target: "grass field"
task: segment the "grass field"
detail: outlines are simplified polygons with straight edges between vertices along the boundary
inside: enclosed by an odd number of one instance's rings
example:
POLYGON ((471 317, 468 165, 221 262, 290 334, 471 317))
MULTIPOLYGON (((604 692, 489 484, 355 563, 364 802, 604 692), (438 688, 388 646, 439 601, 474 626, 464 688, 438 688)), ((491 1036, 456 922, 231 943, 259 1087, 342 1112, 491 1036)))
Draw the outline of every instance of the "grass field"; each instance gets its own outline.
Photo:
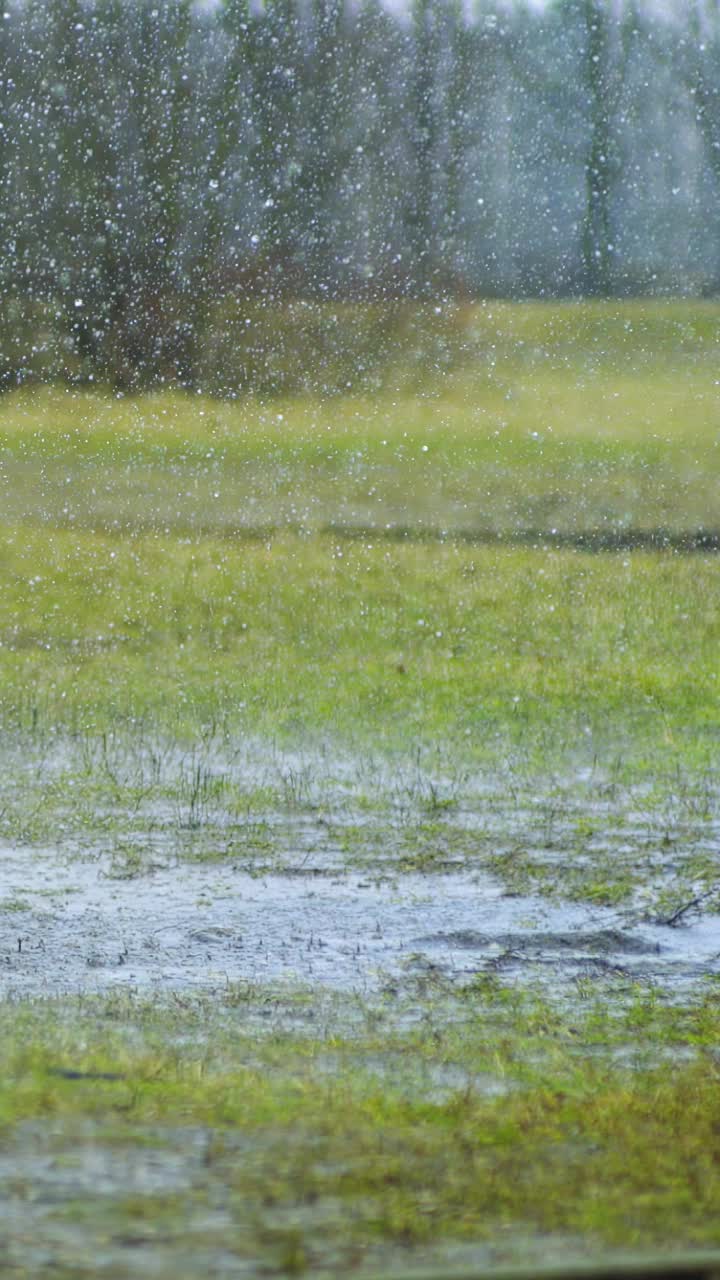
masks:
POLYGON ((0 1259, 9 1276, 50 1265, 56 1275, 275 1274, 551 1257, 614 1247, 720 1245, 717 1163, 717 971, 713 963, 646 973, 606 956, 549 970, 526 964, 525 933, 455 969, 419 953, 380 983, 358 962, 358 980, 335 992, 305 979, 260 982, 237 955, 174 989, 121 981, 126 959, 86 991, 93 906, 72 911, 92 871, 95 908, 112 911, 113 884, 136 886, 138 919, 158 868, 200 888, 182 909, 207 927, 233 876, 312 878, 313 893, 331 883, 389 885, 398 902, 418 875, 440 902, 454 874, 496 886, 498 922, 510 908, 539 930, 543 911, 597 913, 598 937, 672 934, 676 954, 710 936, 720 904, 718 497, 720 491, 719 306, 667 304, 466 307, 405 333, 377 388, 229 401, 169 394, 137 400, 71 388, 17 392, 0 402, 0 758, 0 831, 7 871, 0 902, 3 979, 0 1192, 9 1233, 0 1259), (67 888, 43 880, 45 866, 68 872, 67 888))

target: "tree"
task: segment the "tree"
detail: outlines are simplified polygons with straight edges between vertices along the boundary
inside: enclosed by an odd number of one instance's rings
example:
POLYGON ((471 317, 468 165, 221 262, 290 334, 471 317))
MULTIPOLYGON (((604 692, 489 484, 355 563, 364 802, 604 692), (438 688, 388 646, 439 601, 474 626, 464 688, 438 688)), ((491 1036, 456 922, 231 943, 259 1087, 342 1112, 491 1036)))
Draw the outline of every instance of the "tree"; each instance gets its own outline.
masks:
POLYGON ((615 279, 613 208, 614 185, 620 170, 616 117, 623 93, 633 33, 636 29, 636 15, 632 0, 618 8, 609 0, 574 0, 570 7, 576 11, 583 29, 580 76, 586 106, 588 135, 585 165, 585 207, 583 219, 582 250, 584 292, 590 296, 610 296, 615 279))
MULTIPOLYGON (((694 0, 689 9, 687 38, 682 42, 682 65, 685 81, 694 105, 695 119, 703 146, 704 157, 715 191, 715 206, 720 198, 720 0, 694 0)), ((712 256, 710 289, 715 292, 720 291, 720 219, 715 210, 713 215, 715 247, 712 256)))

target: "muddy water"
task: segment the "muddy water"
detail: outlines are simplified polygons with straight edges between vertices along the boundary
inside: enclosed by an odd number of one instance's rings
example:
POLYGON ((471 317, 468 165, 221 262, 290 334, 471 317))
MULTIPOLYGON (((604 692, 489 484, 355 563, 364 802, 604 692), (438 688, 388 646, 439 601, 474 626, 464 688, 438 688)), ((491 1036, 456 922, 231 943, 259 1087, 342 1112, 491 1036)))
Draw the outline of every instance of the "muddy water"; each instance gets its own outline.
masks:
POLYGON ((668 985, 683 984, 705 974, 720 972, 720 928, 717 918, 707 917, 679 928, 635 923, 615 910, 504 894, 503 887, 486 875, 472 873, 406 874, 393 879, 372 879, 353 874, 252 875, 226 866, 168 866, 129 880, 112 879, 102 861, 62 860, 53 850, 0 849, 5 890, 0 913, 0 993, 6 997, 100 992, 120 986, 160 991, 212 988, 227 982, 292 980, 306 985, 369 993, 409 973, 432 972, 462 981, 482 971, 549 978, 553 984, 582 975, 619 972, 668 985))

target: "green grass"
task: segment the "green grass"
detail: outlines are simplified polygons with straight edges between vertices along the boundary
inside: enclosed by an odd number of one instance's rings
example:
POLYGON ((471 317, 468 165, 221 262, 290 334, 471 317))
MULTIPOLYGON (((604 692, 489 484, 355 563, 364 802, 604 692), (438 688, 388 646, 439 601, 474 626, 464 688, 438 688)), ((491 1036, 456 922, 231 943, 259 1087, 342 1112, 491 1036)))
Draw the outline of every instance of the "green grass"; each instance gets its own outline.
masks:
POLYGON ((537 998, 514 996, 490 985, 466 989, 450 1006, 441 993, 427 1001, 421 1030, 395 1030, 389 1009, 367 1006, 350 1035, 342 1006, 325 1013, 325 1035, 250 1030, 261 992, 241 991, 176 1009, 129 998, 90 1002, 66 1011, 3 1012, 0 1130, 16 1164, 8 1223, 11 1241, 19 1235, 19 1211, 34 1162, 50 1162, 67 1190, 48 1218, 65 1230, 59 1258, 79 1264, 110 1243, 132 1268, 131 1244, 166 1248, 184 1276, 188 1258, 212 1257, 216 1249, 274 1275, 441 1257, 545 1258, 565 1242, 583 1240, 587 1248, 720 1245, 720 1177, 717 1166, 718 1089, 714 1051, 720 1026, 716 993, 682 1011, 631 989, 621 994, 611 1015, 602 996, 565 1015, 537 998), (125 1170, 128 1151, 139 1168, 156 1169, 156 1187, 142 1196, 128 1189, 125 1170), (87 1186, 85 1168, 106 1169, 97 1187, 87 1186))
POLYGON ((443 545, 392 545, 285 534, 256 543, 220 542, 211 538, 127 537, 27 528, 6 534, 2 555, 4 609, 0 651, 5 717, 94 732, 150 717, 159 727, 191 733, 216 720, 231 728, 305 740, 331 735, 347 742, 399 749, 410 743, 451 742, 469 756, 489 757, 512 742, 580 750, 586 758, 598 743, 632 741, 658 763, 678 750, 692 761, 708 762, 717 746, 718 638, 716 559, 658 554, 599 555, 443 545))
MULTIPOLYGON (((470 865, 496 874, 509 889, 632 909, 637 918, 665 918, 703 892, 702 910, 717 910, 719 562, 713 554, 639 550, 595 553, 551 544, 557 534, 716 529, 720 461, 716 355, 720 307, 685 304, 471 307, 405 324, 396 359, 347 396, 259 396, 231 403, 172 394, 136 400, 61 388, 9 395, 0 404, 0 838, 103 859, 109 878, 145 876, 155 856, 224 861, 256 871, 293 868, 307 856, 384 876, 470 865)), ((673 1004, 616 978, 579 980, 563 1003, 511 991, 486 973, 460 991, 409 979, 398 999, 328 1009, 325 996, 235 988, 201 1003, 181 994, 170 1005, 137 997, 0 1008, 0 1134, 16 1172, 0 1183, 12 1208, 19 1275, 35 1228, 54 1244, 56 1267, 81 1276, 94 1249, 112 1275, 127 1275, 132 1249, 163 1250, 174 1275, 211 1271, 227 1255, 277 1274, 443 1257, 544 1256, 554 1248, 720 1243, 716 1149, 718 1001, 711 985, 673 1004), (110 1174, 105 1195, 87 1172, 92 1152, 105 1170, 117 1151, 146 1170, 149 1192, 110 1174), (62 1209, 45 1190, 33 1219, 33 1160, 70 1170, 62 1209), (120 1081, 62 1079, 55 1069, 120 1072, 120 1081)), ((38 895, 12 891, 0 906, 12 945, 38 895)), ((276 371, 267 391, 294 384, 276 371)))
MULTIPOLYGON (((140 527, 190 536, 203 532, 229 533, 287 524, 314 530, 328 524, 509 533, 525 528, 572 533, 588 529, 657 528, 680 531, 716 525, 719 466, 716 350, 720 310, 715 304, 492 306, 462 309, 424 322, 447 353, 443 364, 422 348, 415 368, 412 329, 398 337, 395 364, 415 370, 407 387, 388 386, 343 396, 248 397, 235 403, 169 394, 140 400, 76 391, 26 392, 7 398, 0 410, 3 512, 10 521, 105 527, 127 533, 140 527)), ((302 351, 303 329, 299 318, 295 344, 302 351)))
POLYGON ((143 871, 137 826, 165 827, 188 856, 248 858, 252 865, 281 861, 297 839, 293 815, 322 815, 314 839, 341 848, 352 865, 389 850, 399 867, 443 868, 449 860, 487 858, 510 886, 552 891, 557 880, 538 846, 562 855, 564 893, 620 903, 655 876, 659 843, 679 878, 670 890, 661 876, 651 895, 679 904, 715 875, 709 844, 717 810, 718 678, 717 561, 715 556, 633 551, 598 555, 543 545, 542 534, 624 528, 683 530, 714 526, 720 455, 712 344, 720 309, 685 305, 573 306, 489 307, 455 313, 447 338, 450 371, 425 393, 382 391, 370 398, 219 401, 172 396, 133 399, 57 390, 8 396, 0 406, 0 449, 5 479, 0 565, 0 709, 6 732, 0 793, 0 828, 9 838, 42 841, 58 838, 109 847, 117 872, 143 871), (536 546, 472 545, 451 532, 512 534, 540 528, 536 546), (474 830, 457 831, 447 819, 470 808, 474 830), (361 537, 326 530, 331 523, 369 526, 361 537), (428 527, 451 530, 447 539, 421 537, 428 527), (387 540, 398 524, 411 536, 387 540))
POLYGON ((714 559, 663 554, 598 555, 430 544, 388 545, 284 533, 257 543, 141 537, 27 528, 6 541, 2 556, 5 626, 0 638, 0 705, 7 730, 0 783, 0 830, 7 838, 110 850, 116 874, 138 872, 155 856, 142 830, 165 836, 184 857, 240 859, 250 867, 291 865, 302 849, 356 866, 379 861, 404 869, 441 870, 452 864, 487 866, 515 890, 537 890, 602 903, 631 902, 643 885, 647 910, 665 915, 716 881, 713 832, 718 815, 718 666, 717 567, 714 559))

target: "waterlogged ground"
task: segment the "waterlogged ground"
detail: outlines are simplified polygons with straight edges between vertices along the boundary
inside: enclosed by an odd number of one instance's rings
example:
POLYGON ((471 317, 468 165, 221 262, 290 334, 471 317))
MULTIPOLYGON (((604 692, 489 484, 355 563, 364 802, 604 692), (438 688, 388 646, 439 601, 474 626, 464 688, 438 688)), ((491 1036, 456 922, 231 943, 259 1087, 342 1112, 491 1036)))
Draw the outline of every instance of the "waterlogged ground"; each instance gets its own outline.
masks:
POLYGON ((71 389, 5 398, 0 419, 0 1271, 11 1276, 248 1276, 369 1273, 437 1263, 443 1267, 720 1246, 720 1089, 720 794, 716 336, 717 308, 683 306, 467 309, 490 358, 453 362, 444 380, 352 400, 220 404, 195 398, 114 399, 71 389))
POLYGON ((425 970, 460 984, 483 972, 564 989, 582 976, 615 971, 672 992, 720 970, 720 896, 715 859, 720 826, 713 779, 705 775, 699 790, 687 778, 667 780, 664 789, 608 781, 598 768, 565 780, 495 778, 460 770, 429 773, 418 758, 381 767, 378 760, 270 751, 259 743, 220 746, 210 741, 189 755, 158 741, 132 753, 130 742, 52 745, 37 754, 27 745, 7 754, 0 939, 5 995, 74 995, 122 987, 159 993, 207 990, 221 983, 290 981, 368 995, 425 970))
POLYGON ((404 874, 376 879, 301 870, 298 876, 263 874, 252 876, 235 868, 160 867, 139 882, 113 880, 103 862, 58 867, 56 858, 38 850, 29 874, 26 857, 2 850, 9 891, 18 893, 16 910, 5 914, 0 939, 4 995, 75 995, 127 987, 140 992, 176 993, 212 989, 225 982, 293 981, 367 995, 404 981, 409 974, 430 972, 459 983, 483 973, 498 973, 517 981, 540 976, 557 991, 570 980, 609 972, 672 989, 696 979, 720 974, 720 916, 705 916, 681 927, 633 922, 631 914, 595 906, 549 902, 539 896, 506 896, 500 883, 477 873, 404 874))
POLYGON ((2 901, 0 907, 0 1201, 3 1217, 2 1268, 9 1276, 226 1276, 386 1274, 414 1267, 529 1265, 626 1252, 719 1245, 720 1182, 715 1159, 720 1029, 720 919, 715 865, 718 825, 713 774, 636 780, 584 766, 565 779, 533 777, 519 767, 499 777, 413 756, 390 762, 211 739, 191 751, 159 739, 115 737, 6 746, 2 901))
MULTIPOLYGON (((622 1252, 717 1246, 718 1173, 714 1150, 718 1124, 717 1055, 720 1013, 717 985, 706 982, 690 1003, 668 1002, 629 968, 594 964, 618 949, 618 936, 596 931, 570 943, 567 933, 535 936, 563 986, 558 952, 571 947, 585 960, 563 1002, 526 988, 518 975, 454 968, 448 980, 437 967, 416 964, 378 990, 335 992, 319 982, 253 982, 225 973, 204 974, 202 991, 184 986, 181 963, 172 992, 137 986, 26 1003, 16 998, 1 1009, 0 1192, 3 1216, 2 1266, 5 1273, 74 1276, 287 1276, 315 1270, 331 1275, 380 1274, 436 1263, 443 1275, 448 1267, 560 1261, 622 1252)), ((623 958, 629 966, 647 953, 638 938, 622 940, 623 958)))

